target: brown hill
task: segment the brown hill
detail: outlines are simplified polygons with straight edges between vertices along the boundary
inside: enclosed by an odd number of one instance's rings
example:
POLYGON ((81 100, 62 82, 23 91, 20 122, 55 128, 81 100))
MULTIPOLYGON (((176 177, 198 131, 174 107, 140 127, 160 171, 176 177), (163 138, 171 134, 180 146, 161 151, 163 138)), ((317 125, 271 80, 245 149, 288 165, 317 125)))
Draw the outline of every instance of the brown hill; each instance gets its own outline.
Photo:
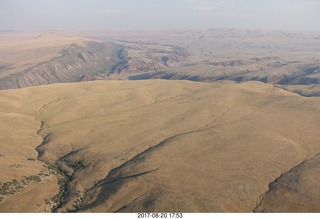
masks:
POLYGON ((9 212, 77 211, 84 212, 139 212, 143 211, 188 212, 238 212, 267 211, 319 211, 318 200, 313 198, 320 195, 314 176, 319 175, 316 164, 320 150, 319 143, 319 121, 320 99, 315 97, 309 98, 300 96, 270 85, 254 82, 240 83, 206 83, 183 81, 147 80, 149 81, 101 81, 72 84, 59 84, 12 90, 0 91, 1 146, 0 159, 1 175, 0 212, 9 212), (273 206, 278 200, 282 205, 273 206), (304 198, 297 199, 300 195, 304 198))
POLYGON ((139 32, 125 32, 87 33, 86 38, 75 35, 56 33, 0 33, 0 89, 9 89, 56 83, 114 79, 119 80, 165 79, 203 81, 212 81, 227 80, 239 82, 248 81, 259 81, 276 84, 287 85, 304 85, 320 83, 320 60, 319 33, 314 32, 291 32, 264 30, 213 29, 200 31, 189 30, 179 31, 139 32), (91 39, 96 37, 99 41, 91 39))
POLYGON ((117 54, 118 50, 120 50, 122 46, 112 43, 103 43, 69 35, 53 34, 37 34, 33 33, 25 34, 13 34, 13 40, 4 34, 0 34, 0 56, 4 57, 0 62, 0 89, 9 89, 27 87, 48 84, 66 82, 76 82, 90 80, 94 80, 102 74, 107 74, 113 71, 114 66, 121 61, 117 54))

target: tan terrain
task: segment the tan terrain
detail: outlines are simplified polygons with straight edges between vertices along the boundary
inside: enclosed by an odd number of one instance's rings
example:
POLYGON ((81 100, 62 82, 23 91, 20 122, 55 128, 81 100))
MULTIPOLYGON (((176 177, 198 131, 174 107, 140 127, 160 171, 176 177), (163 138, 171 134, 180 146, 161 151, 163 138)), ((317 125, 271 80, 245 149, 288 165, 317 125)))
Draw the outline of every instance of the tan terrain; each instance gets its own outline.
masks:
POLYGON ((174 79, 179 80, 204 81, 214 81, 227 80, 239 82, 248 81, 256 81, 284 85, 301 85, 320 84, 320 32, 302 32, 270 30, 209 29, 204 30, 141 31, 83 32, 65 33, 59 32, 25 33, 16 32, 10 33, 0 33, 0 90, 26 87, 56 83, 102 80, 174 79))
POLYGON ((76 82, 90 80, 101 79, 100 74, 111 71, 119 61, 117 52, 123 47, 114 43, 104 43, 65 33, 57 32, 27 33, 19 32, 16 33, 0 33, 0 90, 5 89, 10 89, 64 82, 76 82))
POLYGON ((237 83, 224 81, 213 83, 182 81, 149 80, 145 81, 101 81, 51 85, 0 91, 0 117, 1 121, 0 160, 1 175, 0 212, 37 212, 52 211, 65 212, 69 211, 84 212, 230 212, 274 211, 279 212, 319 212, 320 191, 318 186, 320 141, 320 99, 316 97, 304 97, 273 85, 256 82, 237 83))
POLYGON ((63 33, 43 33, 41 32, 37 33, 32 32, 28 33, 0 33, 0 55, 1 59, 0 63, 1 67, 0 69, 2 73, 0 75, 1 78, 16 73, 45 61, 47 61, 59 55, 62 49, 68 46, 73 43, 83 44, 86 40, 85 38, 73 36, 69 34, 63 33))

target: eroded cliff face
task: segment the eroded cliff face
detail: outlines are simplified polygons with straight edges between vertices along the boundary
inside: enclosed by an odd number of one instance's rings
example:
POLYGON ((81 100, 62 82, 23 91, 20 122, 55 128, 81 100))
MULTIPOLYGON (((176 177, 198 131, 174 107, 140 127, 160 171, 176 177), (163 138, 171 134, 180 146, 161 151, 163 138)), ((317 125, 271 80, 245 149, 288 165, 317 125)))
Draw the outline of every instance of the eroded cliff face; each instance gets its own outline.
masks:
MULTIPOLYGON (((209 40, 204 42, 192 41, 188 44, 177 45, 177 41, 170 44, 162 42, 136 41, 114 41, 110 42, 94 41, 86 39, 74 39, 67 41, 64 37, 62 45, 51 39, 52 46, 44 40, 33 42, 29 41, 20 43, 25 50, 22 54, 19 45, 14 44, 2 46, 7 50, 1 50, 0 57, 5 57, 5 60, 0 59, 0 90, 26 87, 56 83, 74 82, 98 80, 135 80, 158 79, 202 81, 215 81, 226 80, 239 82, 250 81, 258 81, 281 85, 305 85, 320 84, 320 61, 316 59, 318 52, 316 45, 314 50, 304 46, 296 47, 296 51, 305 51, 303 55, 294 53, 286 47, 279 47, 280 51, 272 49, 282 41, 266 39, 274 47, 262 48, 257 48, 255 43, 248 42, 240 47, 241 54, 235 53, 232 46, 235 42, 233 38, 225 43, 223 38, 218 41, 209 40), (75 42, 68 46, 70 42, 75 42), (11 55, 10 51, 15 51, 11 55)), ((295 45, 293 40, 288 45, 295 45)))
POLYGON ((38 64, 0 79, 0 89, 11 89, 48 84, 68 82, 74 82, 86 80, 93 80, 101 75, 109 73, 115 64, 119 62, 121 58, 117 55, 117 51, 121 50, 121 46, 113 43, 102 43, 93 41, 89 41, 82 45, 76 44, 72 44, 60 52, 61 55, 44 62, 38 64))
POLYGON ((92 41, 88 41, 83 43, 74 43, 69 46, 62 49, 59 54, 50 59, 32 65, 28 65, 24 68, 17 68, 16 72, 12 72, 12 68, 8 65, 0 66, 0 90, 21 88, 56 83, 90 81, 98 79, 130 79, 135 76, 140 77, 140 74, 147 74, 151 78, 155 74, 165 74, 171 71, 176 67, 181 65, 181 62, 188 56, 187 51, 181 48, 170 46, 160 51, 157 44, 155 48, 151 47, 144 48, 143 44, 125 45, 114 43, 92 41))

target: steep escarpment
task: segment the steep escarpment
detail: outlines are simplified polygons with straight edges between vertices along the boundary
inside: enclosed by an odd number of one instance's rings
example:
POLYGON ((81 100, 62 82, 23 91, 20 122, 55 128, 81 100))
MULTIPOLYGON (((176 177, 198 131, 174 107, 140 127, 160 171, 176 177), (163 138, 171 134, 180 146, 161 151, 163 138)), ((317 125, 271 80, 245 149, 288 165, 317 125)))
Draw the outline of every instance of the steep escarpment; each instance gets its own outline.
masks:
POLYGON ((74 44, 62 50, 60 56, 52 58, 50 60, 40 63, 16 73, 8 75, 7 77, 0 78, 0 89, 9 89, 18 88, 41 85, 54 83, 69 82, 74 82, 86 80, 93 80, 101 75, 109 73, 113 67, 119 60, 116 52, 121 49, 120 45, 109 43, 111 44, 92 41, 88 41, 83 45, 74 44))
POLYGON ((129 80, 163 79, 178 80, 205 81, 213 81, 226 80, 239 82, 252 81, 261 81, 259 82, 287 85, 303 85, 320 84, 319 73, 320 68, 318 63, 301 64, 280 62, 276 58, 270 59, 262 58, 258 58, 246 60, 236 60, 216 62, 204 62, 196 65, 201 69, 210 66, 215 73, 210 74, 205 72, 195 73, 191 72, 188 64, 186 67, 182 66, 179 70, 171 68, 164 68, 155 72, 147 71, 147 73, 130 75, 129 80), (265 62, 266 59, 270 62, 265 62), (249 70, 248 68, 253 68, 249 70))
POLYGON ((285 85, 307 85, 320 83, 319 43, 316 35, 308 33, 292 33, 261 31, 220 30, 169 32, 165 32, 160 35, 156 33, 125 33, 126 37, 120 35, 116 37, 110 33, 96 41, 81 37, 44 34, 30 34, 19 36, 21 40, 11 42, 8 35, 6 41, 0 42, 0 56, 4 58, 0 59, 0 89, 18 88, 55 83, 100 80, 133 80, 156 79, 203 81, 215 81, 226 80, 239 82, 250 81, 260 81, 266 83, 285 85))
POLYGON ((296 73, 297 74, 289 75, 285 76, 280 82, 279 80, 279 84, 284 85, 303 85, 316 84, 320 84, 320 80, 319 76, 320 72, 320 66, 319 64, 315 64, 310 66, 305 66, 301 71, 296 73))

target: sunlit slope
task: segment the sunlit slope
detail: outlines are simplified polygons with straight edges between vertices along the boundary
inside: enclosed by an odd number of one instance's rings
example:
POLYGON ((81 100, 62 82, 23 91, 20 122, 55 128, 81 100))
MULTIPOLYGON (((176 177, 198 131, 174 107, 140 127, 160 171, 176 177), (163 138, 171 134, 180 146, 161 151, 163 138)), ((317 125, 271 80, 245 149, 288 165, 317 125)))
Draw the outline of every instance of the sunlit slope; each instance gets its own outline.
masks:
POLYGON ((1 62, 0 60, 1 71, 0 78, 3 78, 21 71, 61 55, 62 49, 67 47, 74 43, 82 45, 87 41, 86 39, 68 34, 58 33, 0 33, 0 50, 1 62))
POLYGON ((11 89, 56 83, 74 82, 101 79, 101 75, 110 73, 119 61, 118 52, 121 46, 113 43, 104 43, 66 34, 52 33, 22 33, 10 34, 0 33, 0 90, 7 89, 11 89))
MULTIPOLYGON (((15 178, 21 180, 26 173, 17 171, 13 175, 14 165, 21 163, 23 168, 28 169, 31 162, 34 167, 29 175, 39 175, 41 171, 51 172, 42 181, 29 183, 21 191, 10 196, 4 194, 0 207, 0 211, 31 211, 40 210, 100 212, 172 211, 195 212, 251 212, 264 201, 265 194, 269 189, 268 185, 284 173, 320 152, 319 139, 320 121, 319 117, 320 99, 302 97, 273 86, 256 82, 240 83, 202 83, 179 81, 147 80, 149 81, 101 81, 72 84, 59 84, 0 92, 0 109, 2 121, 1 133, 6 133, 1 142, 1 151, 0 162, 3 169, 0 180, 3 184, 15 178), (38 191, 47 194, 46 202, 42 196, 27 205, 23 201, 39 193, 27 193, 25 190, 39 183, 38 191), (27 158, 38 156, 38 160, 34 161, 27 158), (14 123, 13 116, 18 116, 18 122, 14 123), (7 203, 16 203, 14 208, 7 203), (51 168, 59 170, 52 173, 51 168)), ((312 190, 314 194, 319 194, 319 189, 310 183, 303 189, 312 190)), ((276 209, 280 211, 295 211, 292 203, 288 208, 276 209)), ((307 205, 314 204, 312 199, 306 201, 307 205)), ((309 169, 317 174, 317 168, 309 169)))

